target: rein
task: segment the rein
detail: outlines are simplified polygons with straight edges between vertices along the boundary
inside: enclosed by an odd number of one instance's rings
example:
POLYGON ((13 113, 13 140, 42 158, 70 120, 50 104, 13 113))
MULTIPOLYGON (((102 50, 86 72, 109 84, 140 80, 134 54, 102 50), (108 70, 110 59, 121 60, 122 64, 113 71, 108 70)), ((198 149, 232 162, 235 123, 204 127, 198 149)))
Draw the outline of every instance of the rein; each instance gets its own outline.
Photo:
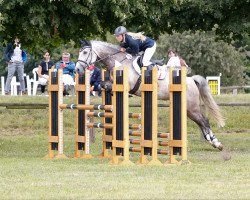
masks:
MULTIPOLYGON (((91 61, 92 59, 92 53, 94 52, 99 59, 96 60, 96 61, 89 63, 87 63, 87 61, 89 57, 89 55, 86 60, 86 61, 79 59, 76 61, 82 62, 87 66, 93 64, 97 62, 99 62, 106 59, 111 57, 119 53, 120 53, 122 52, 118 51, 105 57, 101 58, 100 57, 93 49, 91 46, 87 46, 84 48, 90 48, 91 50, 90 56, 91 54, 91 61)), ((121 61, 119 62, 123 62, 126 58, 126 57, 121 61)))
MULTIPOLYGON (((82 60, 78 59, 77 62, 81 62, 83 63, 87 66, 88 66, 97 62, 99 62, 109 58, 119 53, 120 53, 122 52, 118 51, 112 54, 110 54, 105 57, 101 58, 95 51, 92 47, 91 44, 87 46, 85 46, 82 50, 82 51, 86 48, 90 48, 91 51, 90 52, 87 58, 85 59, 87 60, 82 60), (94 52, 98 59, 96 61, 92 62, 91 63, 93 54, 94 52), (91 60, 90 63, 87 62, 90 56, 91 56, 91 60)), ((139 89, 141 82, 141 76, 138 77, 140 78, 138 78, 136 83, 133 88, 128 92, 131 94, 135 94, 138 89, 139 89)), ((120 63, 127 59, 128 59, 126 55, 125 58, 118 62, 120 62, 120 63)))

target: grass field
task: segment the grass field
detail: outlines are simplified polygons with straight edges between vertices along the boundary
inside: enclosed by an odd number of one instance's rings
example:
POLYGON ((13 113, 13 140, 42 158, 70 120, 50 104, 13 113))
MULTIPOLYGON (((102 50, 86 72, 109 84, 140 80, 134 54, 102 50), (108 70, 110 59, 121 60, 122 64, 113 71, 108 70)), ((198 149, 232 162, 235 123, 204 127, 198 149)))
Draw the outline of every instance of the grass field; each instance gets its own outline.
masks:
MULTIPOLYGON (((228 161, 224 161, 220 152, 214 149, 201 138, 199 128, 192 122, 188 120, 188 158, 192 163, 188 165, 148 166, 143 165, 123 166, 115 166, 108 164, 109 159, 94 158, 90 159, 55 159, 47 160, 43 158, 48 152, 48 110, 7 109, 0 107, 0 194, 0 199, 250 199, 250 107, 221 107, 222 112, 226 119, 226 126, 222 128, 218 127, 211 118, 211 125, 216 136, 222 141, 232 158, 228 161)), ((74 154, 75 111, 64 111, 65 153, 70 157, 74 154)), ((48 97, 13 97, 7 96, 0 98, 0 103, 48 103, 48 97)), ((238 94, 240 95, 223 95, 214 97, 217 102, 250 102, 250 95, 238 94)), ((160 108, 159 113, 159 122, 158 127, 160 131, 167 131, 168 117, 167 108, 160 108)), ((91 147, 91 152, 95 155, 101 153, 101 132, 96 130, 96 141, 91 147)), ((132 161, 137 162, 139 154, 134 153, 130 155, 132 161)), ((139 103, 140 98, 130 98, 131 103, 139 103)), ((65 102, 75 102, 74 98, 66 97, 65 102)), ((167 160, 166 156, 158 157, 163 163, 167 160)), ((140 112, 136 107, 130 110, 140 112)), ((97 97, 94 102, 101 101, 97 97)))

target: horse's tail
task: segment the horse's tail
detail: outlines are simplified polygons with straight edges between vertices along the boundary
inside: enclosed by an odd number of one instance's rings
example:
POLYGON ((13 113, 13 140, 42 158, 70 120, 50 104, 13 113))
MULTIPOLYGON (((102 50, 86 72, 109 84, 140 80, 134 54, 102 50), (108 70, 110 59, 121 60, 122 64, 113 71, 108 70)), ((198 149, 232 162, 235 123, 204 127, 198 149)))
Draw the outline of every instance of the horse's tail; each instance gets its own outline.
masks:
POLYGON ((192 78, 195 82, 199 90, 201 99, 202 99, 205 105, 205 106, 209 111, 215 119, 219 126, 223 127, 225 124, 225 119, 222 115, 220 111, 219 107, 213 98, 210 92, 210 88, 205 78, 199 75, 194 75, 196 76, 192 76, 192 78))

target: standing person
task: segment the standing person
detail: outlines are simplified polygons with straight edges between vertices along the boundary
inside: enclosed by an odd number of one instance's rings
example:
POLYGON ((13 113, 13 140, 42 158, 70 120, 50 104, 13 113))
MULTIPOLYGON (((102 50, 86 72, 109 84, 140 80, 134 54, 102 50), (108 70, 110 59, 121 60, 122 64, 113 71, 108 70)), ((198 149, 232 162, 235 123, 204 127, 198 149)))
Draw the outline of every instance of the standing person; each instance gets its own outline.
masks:
POLYGON ((100 69, 96 67, 96 66, 92 64, 93 65, 91 65, 86 69, 90 70, 90 83, 91 89, 90 87, 90 92, 96 91, 98 92, 98 96, 101 96, 101 73, 100 69))
POLYGON ((74 85, 75 80, 74 82, 75 63, 71 61, 70 60, 70 53, 66 52, 65 51, 62 55, 62 61, 57 62, 56 65, 56 69, 63 69, 63 74, 64 92, 64 96, 67 95, 69 95, 68 90, 69 90, 69 86, 74 85))
POLYGON ((114 34, 116 36, 116 40, 120 42, 121 43, 121 47, 120 51, 122 52, 126 52, 133 55, 134 56, 138 54, 139 52, 143 51, 144 53, 142 61, 143 66, 148 68, 151 69, 152 67, 151 59, 155 52, 156 48, 156 42, 152 39, 146 36, 145 36, 141 33, 137 33, 127 32, 127 30, 124 26, 120 26, 115 29, 114 34))
POLYGON ((188 66, 185 61, 184 59, 180 58, 177 54, 175 50, 171 49, 169 49, 167 53, 169 58, 169 60, 167 64, 167 67, 174 67, 179 66, 177 67, 184 66, 188 67, 188 66))
POLYGON ((49 79, 49 74, 48 76, 49 69, 53 68, 54 66, 54 62, 50 60, 50 53, 47 51, 45 51, 43 55, 44 60, 42 60, 40 64, 38 66, 38 72, 39 82, 41 85, 41 91, 43 96, 45 93, 45 88, 47 84, 49 79))
POLYGON ((11 81, 16 71, 17 71, 20 84, 20 94, 27 94, 26 90, 25 90, 24 71, 24 64, 27 60, 27 55, 25 51, 21 49, 21 44, 19 38, 16 37, 14 41, 14 45, 11 43, 8 44, 4 53, 4 59, 8 64, 8 73, 5 88, 5 94, 8 95, 10 94, 11 81))

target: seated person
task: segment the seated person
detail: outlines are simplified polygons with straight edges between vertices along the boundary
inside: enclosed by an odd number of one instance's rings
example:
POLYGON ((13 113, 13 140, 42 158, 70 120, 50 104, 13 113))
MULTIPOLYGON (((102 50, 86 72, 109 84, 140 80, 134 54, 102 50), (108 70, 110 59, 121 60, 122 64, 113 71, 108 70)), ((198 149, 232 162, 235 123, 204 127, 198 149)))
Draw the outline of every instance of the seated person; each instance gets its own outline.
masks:
POLYGON ((53 61, 50 60, 50 55, 48 51, 45 51, 44 55, 43 53, 44 60, 42 61, 41 62, 38 66, 38 70, 37 72, 38 76, 38 80, 41 85, 41 90, 43 96, 45 93, 45 88, 48 82, 49 78, 48 72, 49 70, 50 69, 54 67, 54 65, 53 61))
POLYGON ((69 95, 68 91, 70 86, 75 84, 74 78, 75 64, 74 62, 70 61, 70 53, 64 52, 62 55, 62 61, 57 62, 56 65, 56 69, 63 69, 63 76, 64 92, 64 96, 67 95, 69 95))
POLYGON ((101 73, 100 69, 94 66, 95 65, 91 65, 86 69, 90 70, 90 86, 91 86, 90 90, 91 92, 95 91, 98 92, 98 96, 101 96, 101 73))

